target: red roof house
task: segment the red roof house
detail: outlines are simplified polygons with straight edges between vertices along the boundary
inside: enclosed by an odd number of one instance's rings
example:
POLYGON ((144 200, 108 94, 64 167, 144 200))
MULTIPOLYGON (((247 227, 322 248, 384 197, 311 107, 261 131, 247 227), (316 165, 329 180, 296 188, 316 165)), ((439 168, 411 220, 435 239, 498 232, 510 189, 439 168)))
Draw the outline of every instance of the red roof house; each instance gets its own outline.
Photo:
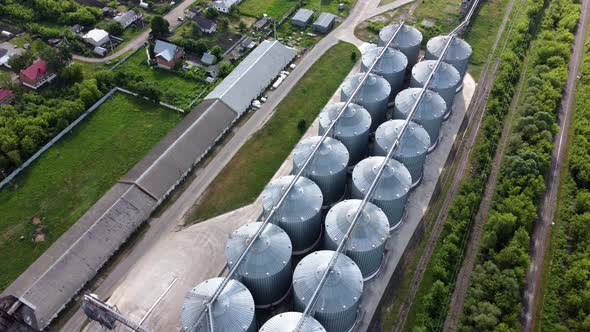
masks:
POLYGON ((56 74, 49 71, 47 64, 44 60, 39 59, 29 66, 21 71, 19 76, 21 81, 23 85, 27 86, 33 89, 37 89, 42 85, 53 80, 56 76, 56 74))
POLYGON ((0 88, 0 105, 2 105, 10 103, 14 100, 14 96, 12 91, 8 89, 2 88, 0 88))

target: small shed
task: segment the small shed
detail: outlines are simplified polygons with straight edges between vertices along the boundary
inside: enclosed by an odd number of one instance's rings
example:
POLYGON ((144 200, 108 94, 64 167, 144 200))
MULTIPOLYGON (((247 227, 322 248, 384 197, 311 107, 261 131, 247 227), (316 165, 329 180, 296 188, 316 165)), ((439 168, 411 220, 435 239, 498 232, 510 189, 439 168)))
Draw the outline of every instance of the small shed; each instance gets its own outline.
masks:
POLYGON ((265 16, 255 22, 254 27, 256 31, 262 30, 268 23, 269 21, 268 17, 265 16))
POLYGON ((207 65, 211 65, 215 63, 217 59, 216 56, 208 52, 205 52, 202 57, 201 60, 202 63, 207 65))
POLYGON ((291 20, 291 23, 296 26, 298 26, 304 28, 308 25, 309 25, 312 20, 313 16, 313 11, 309 9, 299 9, 296 13, 291 20))
POLYGON ((325 13, 321 13, 317 19, 313 24, 313 30, 317 32, 324 33, 326 33, 330 31, 333 27, 336 17, 334 14, 323 12, 325 13))

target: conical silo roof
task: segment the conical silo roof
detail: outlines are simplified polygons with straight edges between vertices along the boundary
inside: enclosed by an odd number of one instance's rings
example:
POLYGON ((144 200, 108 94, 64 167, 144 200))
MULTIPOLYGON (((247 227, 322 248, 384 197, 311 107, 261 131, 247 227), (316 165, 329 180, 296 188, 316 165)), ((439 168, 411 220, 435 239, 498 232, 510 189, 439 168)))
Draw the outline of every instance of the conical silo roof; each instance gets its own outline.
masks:
MULTIPOLYGON (((406 24, 404 24, 397 36, 390 45, 391 48, 394 48, 399 50, 406 55, 408 62, 408 66, 413 66, 418 60, 421 45, 423 37, 420 31, 414 27, 406 24)), ((399 23, 395 23, 381 29, 379 33, 379 46, 385 46, 394 33, 399 28, 399 23)))
MULTIPOLYGON (((347 166, 349 159, 349 154, 345 146, 336 139, 327 137, 322 144, 306 168, 306 173, 310 173, 324 175, 328 175, 336 173, 343 169, 347 166)), ((319 142, 321 138, 320 136, 314 136, 301 140, 296 146, 293 153, 293 162, 297 167, 301 167, 307 158, 319 142)))
MULTIPOLYGON (((334 127, 331 136, 342 142, 346 147, 350 155, 350 164, 355 164, 366 154, 368 145, 368 135, 371 124, 371 117, 368 111, 363 107, 354 103, 350 103, 334 127)), ((345 103, 342 102, 328 104, 320 113, 319 118, 319 134, 323 135, 337 116, 345 103)))
MULTIPOLYGON (((412 120, 417 123, 421 120, 431 120, 441 118, 444 116, 447 107, 445 101, 438 93, 427 89, 412 120)), ((419 94, 422 89, 420 88, 409 88, 401 91, 395 98, 395 106, 406 118, 417 100, 419 94)))
MULTIPOLYGON (((346 244, 345 254, 351 258, 359 267, 365 280, 372 278, 378 272, 383 260, 384 250, 384 246, 389 234, 389 223, 386 215, 380 208, 369 202, 367 202, 346 244)), ((326 216, 325 222, 326 232, 325 239, 326 249, 330 249, 335 250, 342 241, 352 222, 362 202, 360 199, 353 199, 343 201, 335 205, 331 208, 326 216)))
MULTIPOLYGON (((319 187, 312 181, 304 177, 299 177, 282 204, 274 214, 270 221, 283 229, 289 236, 293 245, 293 249, 294 253, 306 250, 316 242, 321 233, 321 209, 323 202, 323 196, 319 187)), ((295 176, 289 175, 274 180, 269 183, 262 192, 262 203, 265 216, 269 214, 272 209, 278 202, 293 180, 295 176)))
MULTIPOLYGON (((413 183, 411 174, 407 167, 397 160, 390 158, 374 191, 371 202, 381 208, 387 216, 390 231, 398 227, 403 216, 408 195, 413 183)), ((359 199, 364 198, 385 158, 381 156, 367 158, 358 163, 355 167, 352 174, 352 180, 351 197, 359 199)))
MULTIPOLYGON (((435 147, 438 141, 440 129, 446 113, 447 108, 446 103, 442 97, 437 93, 430 90, 426 90, 414 115, 412 120, 423 127, 428 132, 431 142, 430 150, 435 147)), ((396 96, 393 114, 393 119, 406 119, 414 106, 422 89, 418 88, 409 88, 402 91, 396 96)))
MULTIPOLYGON (((247 288, 242 284, 235 280, 230 280, 217 299, 212 305, 213 326, 220 331, 244 331, 251 332, 255 331, 255 309, 253 297, 247 288)), ((218 287, 222 282, 224 278, 219 277, 206 280, 195 287, 186 295, 182 308, 180 319, 181 323, 182 331, 209 331, 209 320, 207 316, 199 322, 197 322, 201 314, 205 309, 207 301, 212 297, 218 287)))
MULTIPOLYGON (((379 75, 383 74, 404 73, 408 63, 407 57, 403 53, 396 49, 388 48, 372 70, 379 75)), ((370 67, 384 47, 370 47, 362 56, 362 65, 363 71, 370 67)))
MULTIPOLYGON (((455 37, 446 53, 444 61, 454 66, 459 72, 462 77, 465 74, 472 52, 471 46, 461 38, 455 37)), ((428 60, 434 60, 439 58, 450 37, 448 36, 437 36, 430 39, 427 44, 425 58, 428 60)))
POLYGON ((284 312, 273 317, 269 320, 260 328, 259 332, 326 332, 324 328, 317 320, 310 316, 306 317, 299 329, 296 331, 297 325, 304 314, 297 312, 284 312))
MULTIPOLYGON (((450 64, 442 62, 431 83, 429 89, 435 90, 440 89, 446 89, 457 86, 460 80, 459 72, 450 64)), ((423 86, 434 68, 436 61, 434 60, 426 60, 416 64, 412 70, 412 75, 415 80, 423 86)))
MULTIPOLYGON (((346 245, 346 250, 367 251, 385 242, 389 234, 387 218, 380 208, 369 202, 365 206, 353 231, 346 245)), ((359 199, 351 199, 340 202, 330 209, 326 217, 326 232, 329 237, 337 243, 341 242, 349 228, 361 202, 359 199)))
MULTIPOLYGON (((379 200, 397 198, 407 195, 411 188, 412 182, 410 173, 406 167, 400 162, 394 159, 390 159, 387 164, 377 185, 374 191, 373 198, 379 200)), ((374 156, 363 160, 354 168, 352 177, 355 185, 361 193, 366 193, 371 184, 375 178, 384 158, 381 156, 374 156)))
MULTIPOLYGON (((373 102, 383 100, 389 97, 391 90, 389 83, 384 79, 374 74, 369 74, 363 85, 354 98, 356 104, 362 104, 362 102, 373 102)), ((350 96, 359 83, 364 74, 365 73, 357 73, 347 78, 344 82, 342 88, 343 92, 348 96, 350 96)))
MULTIPOLYGON (((413 157, 419 154, 425 153, 430 145, 430 138, 426 131, 419 125, 411 121, 401 140, 400 145, 394 155, 413 157)), ((387 151, 390 149, 394 141, 398 137, 405 120, 390 120, 381 125, 376 132, 375 139, 377 143, 387 151)))
POLYGON ((319 294, 314 307, 315 312, 314 316, 327 331, 347 331, 353 328, 360 299, 363 289, 363 277, 361 271, 354 261, 345 255, 328 250, 324 250, 311 253, 301 260, 294 271, 293 280, 293 287, 296 310, 304 310, 327 268, 334 254, 338 256, 330 273, 319 294))
MULTIPOLYGON (((288 290, 291 279, 291 266, 292 244, 286 232, 276 225, 269 223, 254 243, 238 269, 237 273, 241 281, 246 285, 253 295, 257 308, 274 304, 281 300, 288 290)), ((259 221, 241 226, 231 234, 227 242, 225 253, 228 264, 231 268, 244 251, 255 234, 262 225, 259 221)))

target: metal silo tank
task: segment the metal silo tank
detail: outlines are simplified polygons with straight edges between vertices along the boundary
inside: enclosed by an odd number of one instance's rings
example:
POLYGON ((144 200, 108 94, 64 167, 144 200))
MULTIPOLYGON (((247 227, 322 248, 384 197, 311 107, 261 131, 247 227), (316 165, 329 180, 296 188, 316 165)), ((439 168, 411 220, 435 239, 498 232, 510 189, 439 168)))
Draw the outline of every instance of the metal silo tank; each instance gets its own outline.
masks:
MULTIPOLYGON (((457 88, 460 81, 460 76, 458 71, 451 65, 443 62, 440 66, 429 87, 429 89, 439 94, 445 101, 447 108, 444 119, 447 119, 450 115, 457 88)), ((412 70, 411 87, 423 87, 427 79, 434 68, 436 61, 432 60, 426 60, 415 65, 412 70)))
MULTIPOLYGON (((361 106, 353 103, 350 103, 332 130, 331 137, 335 138, 344 144, 348 151, 350 156, 349 165, 354 165, 367 154, 369 131, 371 123, 371 117, 367 110, 361 106)), ((334 120, 344 105, 344 101, 327 105, 322 111, 319 116, 319 135, 323 135, 334 120)))
MULTIPOLYGON (((412 179, 409 170, 401 163, 394 159, 390 159, 383 172, 380 180, 375 189, 371 202, 382 209, 388 219, 390 232, 395 229, 401 224, 409 192, 412 186, 412 179)), ((379 168, 385 157, 379 156, 377 157, 370 157, 363 160, 356 165, 352 174, 352 185, 351 194, 352 198, 362 199, 365 195, 376 176, 379 168)))
MULTIPOLYGON (((369 74, 369 75, 361 88, 352 100, 355 103, 364 107, 371 115, 372 122, 370 131, 373 132, 378 126, 380 124, 385 121, 388 101, 391 93, 391 85, 383 78, 374 74, 369 74)), ((357 73, 347 78, 343 83, 341 97, 341 101, 347 101, 357 86, 364 74, 362 73, 357 73)))
MULTIPOLYGON (((282 301, 289 291, 291 279, 291 263, 292 247, 291 242, 286 232, 276 225, 269 223, 253 245, 250 251, 242 262, 237 272, 241 282, 249 289, 254 298, 257 308, 269 307, 282 301)), ((245 249, 251 239, 263 223, 251 223, 242 226, 233 232, 228 239, 225 252, 229 267, 231 267, 245 249)))
MULTIPOLYGON (((430 138, 430 146, 429 151, 433 150, 438 143, 440 130, 445 113, 447 108, 444 99, 437 93, 428 89, 424 95, 412 120, 418 124, 423 126, 428 133, 430 138)), ((409 88, 402 91, 396 96, 393 114, 393 119, 406 119, 413 107, 421 90, 420 88, 409 88)))
MULTIPOLYGON (((430 137, 424 128, 414 122, 410 122, 408 127, 401 140, 400 145, 392 157, 399 161, 407 168, 411 175, 413 182, 412 186, 416 186, 421 179, 426 156, 430 143, 430 137)), ((379 156, 386 156, 394 141, 397 138, 405 120, 390 120, 381 125, 377 130, 375 136, 374 155, 379 156)))
MULTIPOLYGON (((320 188, 324 197, 324 205, 333 203, 341 199, 344 194, 346 185, 346 176, 347 166, 349 162, 349 154, 345 146, 339 141, 333 138, 327 137, 318 150, 304 171, 302 175, 314 181, 320 188)), ((321 136, 313 136, 299 142, 296 146, 293 153, 293 174, 297 173, 320 140, 321 136)))
POLYGON ((260 328, 259 332, 327 332, 324 328, 317 320, 310 316, 306 317, 297 331, 296 330, 298 322, 303 316, 303 314, 298 312, 284 312, 273 317, 269 320, 260 328))
MULTIPOLYGON (((391 89, 390 97, 394 96, 401 90, 408 62, 407 57, 400 51, 392 48, 388 48, 373 69, 372 73, 376 74, 386 79, 390 83, 391 89)), ((383 49, 383 47, 371 47, 362 56, 361 69, 364 73, 371 66, 379 54, 383 49)))
POLYGON ((355 326, 360 299, 363 289, 363 277, 359 268, 353 260, 345 255, 328 250, 324 250, 311 253, 301 260, 295 269, 293 277, 294 305, 296 310, 303 312, 324 273, 328 269, 328 265, 333 256, 337 255, 336 262, 320 292, 314 308, 314 316, 328 332, 342 332, 349 331, 355 326))
MULTIPOLYGON (((346 243, 345 254, 353 260, 358 266, 362 274, 365 282, 374 277, 378 272, 382 264, 385 247, 385 243, 389 235, 389 223, 387 217, 381 208, 369 202, 367 202, 355 227, 346 243)), ((325 223, 326 233, 324 239, 325 248, 331 250, 336 250, 350 226, 355 215, 362 201, 359 199, 344 200, 331 208, 326 216, 325 223)))
MULTIPOLYGON (((390 47, 400 50, 407 58, 409 67, 411 67, 418 62, 421 43, 423 39, 422 33, 414 27, 406 24, 404 25, 396 37, 390 45, 390 47)), ((393 34, 398 28, 400 24, 396 23, 382 28, 379 34, 379 46, 385 46, 393 34)))
MULTIPOLYGON (((320 239, 322 227, 321 220, 321 209, 323 200, 323 196, 319 187, 312 181, 304 177, 300 177, 294 185, 282 204, 274 214, 270 222, 279 226, 289 235, 293 246, 293 254, 303 254, 316 246, 320 239)), ((265 216, 269 214, 274 205, 276 205, 295 176, 288 175, 277 179, 270 182, 265 188, 262 193, 262 203, 265 216)))
MULTIPOLYGON (((215 302, 211 304, 212 310, 213 326, 215 330, 224 331, 239 331, 254 332, 256 328, 254 299, 248 289, 241 283, 236 280, 230 280, 215 302)), ((193 331, 206 332, 210 331, 209 320, 206 313, 199 323, 197 321, 205 308, 207 300, 211 298, 224 278, 219 277, 206 280, 194 287, 186 296, 182 308, 180 317, 181 327, 181 331, 193 331)))
MULTIPOLYGON (((454 66, 458 71, 462 80, 467 71, 468 64, 472 55, 472 48, 467 42, 460 38, 455 37, 449 47, 443 61, 454 66)), ((449 36, 437 36, 430 39, 426 45, 425 56, 425 60, 437 60, 440 56, 448 40, 449 36)))

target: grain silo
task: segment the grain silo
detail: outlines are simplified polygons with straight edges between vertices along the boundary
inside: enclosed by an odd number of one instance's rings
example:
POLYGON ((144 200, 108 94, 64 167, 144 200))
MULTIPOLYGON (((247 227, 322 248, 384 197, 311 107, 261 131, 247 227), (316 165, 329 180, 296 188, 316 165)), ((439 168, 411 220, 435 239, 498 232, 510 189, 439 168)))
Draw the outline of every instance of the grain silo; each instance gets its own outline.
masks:
MULTIPOLYGON (((386 118, 387 105, 391 91, 391 85, 383 78, 374 74, 369 74, 366 80, 358 92, 352 100, 352 102, 363 106, 371 115, 372 122, 370 131, 373 132, 386 118)), ((358 85, 364 74, 362 73, 357 73, 347 78, 344 82, 342 87, 341 100, 344 101, 348 100, 358 85)))
POLYGON ((209 326, 209 320, 208 313, 204 313, 208 301, 213 295, 222 282, 224 278, 218 277, 203 281, 191 290, 186 296, 182 308, 180 317, 181 327, 181 331, 194 332, 194 331, 207 332, 212 328, 217 331, 239 331, 252 332, 256 331, 255 308, 253 297, 247 288, 241 283, 236 280, 229 280, 226 286, 219 295, 216 301, 211 304, 212 327, 209 326), (202 314, 203 319, 198 321, 202 314))
MULTIPOLYGON (((433 150, 438 142, 440 130, 445 113, 447 108, 444 99, 437 93, 430 90, 426 90, 423 97, 420 102, 412 120, 423 127, 428 132, 430 139, 430 146, 429 151, 433 150)), ((393 114, 393 119, 406 119, 408 115, 414 106, 422 89, 418 88, 409 88, 402 91, 396 96, 393 114)))
MULTIPOLYGON (((282 204, 273 215, 270 222, 279 226, 289 235, 293 248, 293 254, 303 254, 313 248, 319 242, 321 234, 321 210, 323 198, 320 188, 312 181, 304 177, 300 177, 294 185, 285 199, 282 204)), ((265 188, 262 193, 262 201, 264 216, 268 215, 272 209, 278 202, 295 176, 288 175, 277 179, 270 182, 265 188)))
MULTIPOLYGON (((408 62, 407 57, 400 51, 389 47, 374 67, 372 73, 376 74, 386 79, 390 83, 391 89, 390 97, 394 96, 401 90, 408 62)), ((383 47, 370 47, 362 56, 361 69, 364 73, 372 65, 379 54, 383 49, 383 47)))
MULTIPOLYGON (((387 164, 375 189, 372 197, 371 202, 382 209, 388 219, 390 231, 395 229, 400 225, 404 212, 409 192, 412 185, 412 179, 409 171, 403 164, 394 159, 390 159, 387 164)), ((352 198, 360 199, 364 198, 378 171, 385 157, 379 156, 367 158, 358 163, 355 167, 352 174, 352 185, 351 194, 352 198)))
MULTIPOLYGON (((468 64, 472 55, 472 48, 466 41, 456 36, 451 43, 443 60, 443 61, 452 65, 458 70, 461 80, 462 80, 467 71, 468 64)), ((442 52, 448 41, 449 36, 437 36, 430 39, 427 44, 425 52, 425 60, 436 60, 441 57, 442 52)))
MULTIPOLYGON (((361 106, 353 103, 350 103, 333 128, 330 136, 338 140, 345 145, 349 153, 350 157, 349 165, 354 165, 366 155, 367 155, 369 131, 371 123, 371 117, 367 110, 361 106)), ((323 135, 339 113, 345 103, 340 102, 330 104, 325 107, 319 115, 319 135, 323 135)))
MULTIPOLYGON (((381 208, 369 202, 367 202, 347 242, 344 253, 354 261, 358 266, 362 274, 365 281, 369 280, 376 275, 382 264, 386 241, 389 236, 389 223, 387 217, 381 208)), ((352 222, 361 204, 361 199, 353 199, 349 200, 345 200, 333 206, 326 215, 325 224, 326 233, 324 237, 324 241, 325 249, 332 250, 336 250, 339 245, 342 241, 352 222)))
MULTIPOLYGON (((444 119, 449 117, 451 112, 453 103, 460 79, 459 73, 452 65, 442 62, 439 67, 429 87, 429 89, 439 94, 445 101, 447 108, 444 119)), ((432 60, 426 60, 415 65, 412 70, 411 87, 423 87, 435 66, 436 61, 432 60)))
MULTIPOLYGON (((426 156, 430 143, 430 137, 424 128, 414 122, 410 122, 400 142, 400 145, 392 157, 399 161, 407 168, 411 175, 413 182, 412 186, 417 185, 421 179, 426 156)), ((379 156, 386 156, 400 132, 405 120, 390 120, 381 125, 377 130, 375 136, 374 155, 379 156)))
POLYGON ((326 332, 323 326, 315 319, 309 316, 305 318, 298 330, 296 330, 297 326, 304 315, 299 312, 286 312, 277 315, 268 320, 260 329, 259 332, 326 332))
MULTIPOLYGON (((408 68, 410 68, 418 62, 420 49, 421 44, 423 37, 420 31, 414 27, 406 24, 404 24, 400 31, 391 44, 390 47, 400 50, 407 57, 408 63, 408 68)), ((394 33, 398 28, 400 24, 396 23, 382 28, 379 34, 379 46, 385 46, 394 33)))
MULTIPOLYGON (((241 282, 249 289, 254 298, 257 308, 263 308, 279 303, 287 295, 290 288, 291 276, 291 264, 292 246, 288 235, 279 226, 269 223, 257 239, 242 262, 237 272, 241 282)), ((225 253, 230 269, 244 251, 250 241, 263 223, 256 222, 244 225, 233 232, 227 241, 225 253)))
MULTIPOLYGON (((345 146, 339 141, 333 138, 327 137, 305 169, 302 175, 314 181, 320 188, 324 197, 324 205, 333 203, 341 199, 344 194, 346 185, 346 176, 347 166, 349 162, 349 154, 345 146)), ((293 152, 293 174, 297 173, 320 140, 321 136, 315 136, 304 139, 297 144, 293 152)))
POLYGON ((329 263, 334 255, 338 255, 330 273, 320 292, 313 308, 315 312, 314 316, 328 332, 341 332, 350 331, 354 326, 356 321, 358 308, 363 289, 363 279, 361 271, 354 261, 345 255, 329 250, 323 250, 311 253, 301 260, 295 269, 293 277, 294 305, 296 310, 303 312, 311 297, 318 285, 324 273, 329 267, 329 263))

